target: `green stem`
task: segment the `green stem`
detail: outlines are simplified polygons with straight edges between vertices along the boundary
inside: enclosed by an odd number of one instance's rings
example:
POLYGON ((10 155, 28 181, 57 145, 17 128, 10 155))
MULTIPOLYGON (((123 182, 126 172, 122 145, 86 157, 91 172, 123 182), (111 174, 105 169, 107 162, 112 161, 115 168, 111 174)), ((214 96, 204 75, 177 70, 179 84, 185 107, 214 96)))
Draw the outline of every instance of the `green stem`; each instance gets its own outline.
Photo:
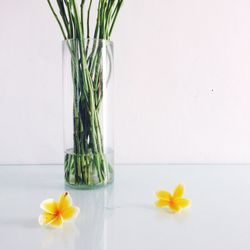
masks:
POLYGON ((58 23, 62 33, 65 40, 67 39, 67 37, 65 33, 62 25, 56 13, 53 8, 52 4, 51 4, 50 0, 47 0, 47 1, 52 12, 58 23))
POLYGON ((115 23, 119 12, 123 3, 123 0, 119 0, 119 1, 113 14, 113 18, 109 32, 109 37, 111 36, 114 26, 115 23))
POLYGON ((91 37, 90 36, 90 12, 92 4, 92 0, 90 0, 88 9, 87 20, 87 38, 91 37))

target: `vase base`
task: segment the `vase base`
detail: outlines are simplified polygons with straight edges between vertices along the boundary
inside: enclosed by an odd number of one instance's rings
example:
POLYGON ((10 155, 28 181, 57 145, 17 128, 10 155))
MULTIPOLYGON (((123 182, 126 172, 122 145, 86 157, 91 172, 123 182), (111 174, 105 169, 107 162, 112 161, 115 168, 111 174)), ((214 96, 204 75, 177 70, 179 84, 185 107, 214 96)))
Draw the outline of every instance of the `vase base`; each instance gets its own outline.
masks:
POLYGON ((64 170, 65 168, 65 179, 66 185, 76 189, 93 189, 107 185, 113 182, 113 155, 114 157, 113 151, 105 154, 103 153, 90 154, 92 153, 84 154, 74 154, 72 150, 69 150, 65 152, 64 170))
POLYGON ((91 190, 104 188, 108 186, 113 185, 114 180, 113 182, 113 180, 107 183, 101 183, 92 185, 82 184, 71 184, 66 181, 65 182, 65 186, 71 188, 71 189, 82 190, 91 190))

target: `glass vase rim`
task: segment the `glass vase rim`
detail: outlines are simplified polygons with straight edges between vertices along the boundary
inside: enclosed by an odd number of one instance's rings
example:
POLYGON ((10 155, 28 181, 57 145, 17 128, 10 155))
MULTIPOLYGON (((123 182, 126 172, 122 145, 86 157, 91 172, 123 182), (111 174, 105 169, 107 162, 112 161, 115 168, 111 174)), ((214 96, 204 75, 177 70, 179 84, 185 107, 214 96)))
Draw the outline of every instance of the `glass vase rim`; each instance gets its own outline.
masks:
MULTIPOLYGON (((87 41, 93 41, 91 42, 95 41, 99 41, 97 42, 100 43, 113 46, 114 42, 111 40, 105 39, 89 38, 85 38, 82 40, 87 41)), ((81 40, 78 38, 69 38, 71 39, 66 39, 62 40, 62 42, 63 44, 67 42, 68 41, 81 40)))

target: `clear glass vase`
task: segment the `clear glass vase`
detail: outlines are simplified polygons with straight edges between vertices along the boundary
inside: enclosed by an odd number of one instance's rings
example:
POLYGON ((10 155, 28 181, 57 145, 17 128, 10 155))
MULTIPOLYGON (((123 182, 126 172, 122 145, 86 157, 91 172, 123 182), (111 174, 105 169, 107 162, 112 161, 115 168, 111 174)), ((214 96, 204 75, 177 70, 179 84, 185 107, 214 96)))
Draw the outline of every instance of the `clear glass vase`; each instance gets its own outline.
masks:
POLYGON ((113 80, 113 45, 111 41, 103 40, 88 39, 82 40, 72 39, 63 41, 63 92, 64 114, 64 146, 65 156, 64 160, 65 178, 66 183, 72 187, 86 189, 108 184, 113 181, 114 153, 113 126, 113 91, 114 87, 113 80))

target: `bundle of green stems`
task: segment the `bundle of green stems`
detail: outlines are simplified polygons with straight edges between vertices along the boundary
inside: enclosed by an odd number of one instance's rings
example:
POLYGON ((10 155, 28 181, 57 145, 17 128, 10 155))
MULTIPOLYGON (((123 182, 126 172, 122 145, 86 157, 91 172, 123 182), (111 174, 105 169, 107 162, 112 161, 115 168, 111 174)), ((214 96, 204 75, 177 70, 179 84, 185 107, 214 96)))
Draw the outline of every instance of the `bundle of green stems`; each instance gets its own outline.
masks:
POLYGON ((96 22, 93 31, 93 36, 90 35, 91 31, 90 22, 94 0, 82 0, 79 4, 74 0, 55 0, 57 7, 53 6, 50 0, 47 0, 50 8, 60 28, 71 55, 71 68, 74 94, 73 107, 73 130, 74 144, 73 149, 65 152, 65 179, 67 183, 71 185, 82 186, 102 185, 111 182, 113 177, 113 167, 106 158, 104 150, 102 132, 99 119, 99 114, 103 96, 103 90, 104 86, 102 73, 102 46, 100 41, 110 40, 111 35, 119 12, 124 0, 100 0, 97 2, 98 6, 96 13, 96 22))

